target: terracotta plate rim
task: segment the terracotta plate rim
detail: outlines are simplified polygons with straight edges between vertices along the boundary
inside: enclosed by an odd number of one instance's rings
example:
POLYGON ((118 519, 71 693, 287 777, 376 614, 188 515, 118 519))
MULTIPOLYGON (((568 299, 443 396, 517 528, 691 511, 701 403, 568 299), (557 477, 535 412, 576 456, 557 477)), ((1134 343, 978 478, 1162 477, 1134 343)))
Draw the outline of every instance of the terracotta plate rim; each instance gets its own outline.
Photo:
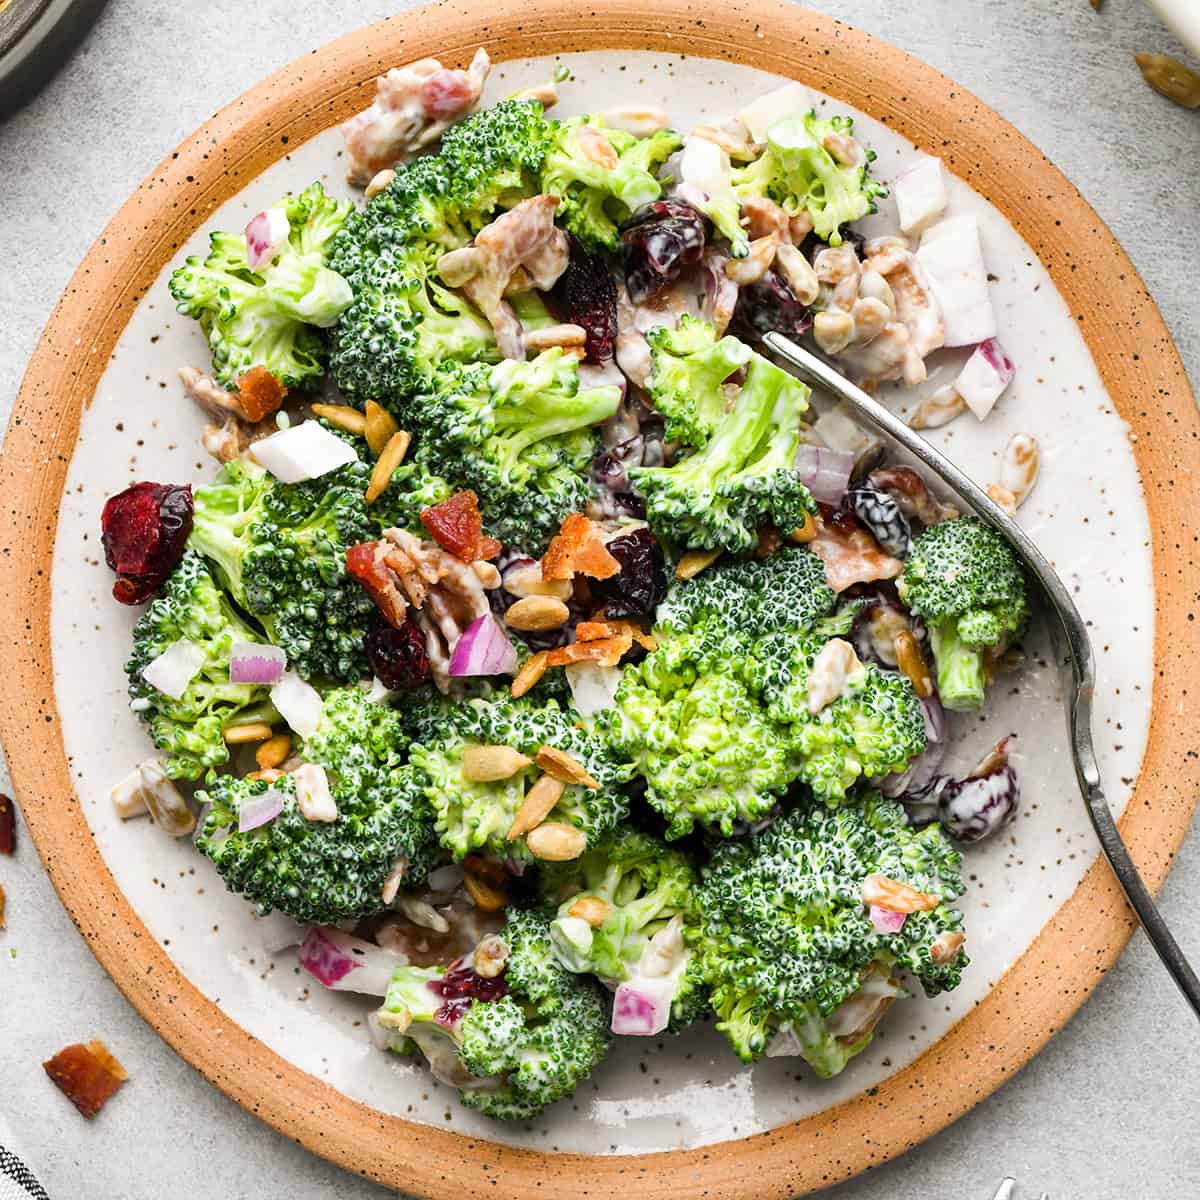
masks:
POLYGON ((1131 430, 1151 525, 1156 586, 1155 683, 1143 768, 1121 824, 1135 858, 1155 889, 1165 877, 1195 807, 1200 768, 1184 741, 1195 713, 1185 667, 1200 648, 1184 576, 1191 568, 1187 547, 1200 541, 1200 516, 1172 486, 1175 466, 1194 453, 1200 425, 1185 373, 1160 315, 1123 250, 1071 184, 1013 127, 949 79, 891 46, 829 18, 776 0, 718 1, 700 18, 688 0, 595 0, 583 11, 560 0, 495 0, 485 17, 470 3, 444 3, 398 16, 351 34, 281 70, 230 104, 180 146, 144 181, 90 250, 49 320, 18 396, 0 464, 0 594, 25 599, 0 613, 8 679, 0 697, 0 730, 27 823, 59 896, 101 963, 144 1018, 188 1061, 233 1099, 291 1138, 351 1171, 420 1196, 448 1200, 486 1182, 501 1200, 525 1198, 541 1189, 571 1196, 781 1198, 807 1193, 886 1160, 948 1125, 1010 1078, 1075 1012, 1118 956, 1132 930, 1130 915, 1106 868, 1098 862, 997 986, 935 1046, 879 1086, 830 1110, 752 1137, 682 1151, 626 1156, 552 1154, 507 1146, 382 1114, 297 1069, 227 1018, 187 980, 134 914, 96 848, 71 781, 53 689, 50 644, 50 577, 59 503, 82 412, 134 307, 165 264, 213 209, 295 145, 365 106, 378 71, 429 54, 461 64, 480 43, 498 60, 597 49, 636 49, 730 60, 798 79, 875 117, 933 154, 995 204, 1039 255, 1076 320, 1109 394, 1131 430))

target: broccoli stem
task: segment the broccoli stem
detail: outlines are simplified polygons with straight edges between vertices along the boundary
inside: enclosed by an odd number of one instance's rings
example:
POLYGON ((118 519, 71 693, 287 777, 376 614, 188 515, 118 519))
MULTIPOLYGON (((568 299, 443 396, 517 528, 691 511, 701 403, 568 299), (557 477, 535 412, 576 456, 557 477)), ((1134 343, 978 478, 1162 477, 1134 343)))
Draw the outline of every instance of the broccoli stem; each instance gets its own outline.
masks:
POLYGON ((953 618, 930 626, 931 643, 937 668, 939 696, 944 707, 953 711, 968 712, 977 711, 983 704, 986 681, 983 665, 983 651, 966 645, 959 636, 957 620, 953 618))

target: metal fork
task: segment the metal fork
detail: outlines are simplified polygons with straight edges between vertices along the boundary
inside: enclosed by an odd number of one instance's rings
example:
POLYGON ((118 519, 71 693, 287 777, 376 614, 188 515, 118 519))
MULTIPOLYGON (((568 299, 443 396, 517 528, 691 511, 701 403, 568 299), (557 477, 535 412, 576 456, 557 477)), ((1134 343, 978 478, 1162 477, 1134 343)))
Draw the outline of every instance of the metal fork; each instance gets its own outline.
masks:
POLYGON ((846 402, 861 418, 909 452, 938 476, 969 509, 1003 535, 1041 586, 1057 619, 1051 626, 1067 697, 1067 720, 1079 788, 1102 849, 1155 951, 1194 1011, 1200 1018, 1200 981, 1180 949, 1140 875, 1115 824, 1102 789, 1092 736, 1092 707, 1095 684, 1094 658, 1088 631, 1065 585, 1029 537, 974 481, 922 437, 822 359, 774 331, 765 335, 765 344, 794 368, 800 377, 846 402))

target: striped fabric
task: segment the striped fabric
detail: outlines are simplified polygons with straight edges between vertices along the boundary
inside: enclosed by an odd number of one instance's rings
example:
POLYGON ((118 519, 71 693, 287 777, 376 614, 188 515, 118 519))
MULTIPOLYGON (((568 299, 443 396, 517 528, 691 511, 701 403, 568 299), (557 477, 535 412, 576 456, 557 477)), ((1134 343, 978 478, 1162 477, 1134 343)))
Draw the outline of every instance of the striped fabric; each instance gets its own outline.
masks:
POLYGON ((14 1137, 2 1114, 0 1114, 0 1200, 49 1200, 48 1196, 19 1154, 14 1137))

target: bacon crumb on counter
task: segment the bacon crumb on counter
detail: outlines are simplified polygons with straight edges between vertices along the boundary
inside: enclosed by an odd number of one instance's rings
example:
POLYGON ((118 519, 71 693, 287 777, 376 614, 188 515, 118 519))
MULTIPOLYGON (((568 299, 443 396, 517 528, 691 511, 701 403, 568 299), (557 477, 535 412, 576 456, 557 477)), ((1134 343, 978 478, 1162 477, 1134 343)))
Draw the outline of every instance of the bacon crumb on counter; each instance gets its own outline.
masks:
POLYGON ((0 854, 11 855, 15 853, 16 841, 15 806, 13 800, 6 795, 0 794, 0 854))
POLYGON ((86 1044, 73 1044, 66 1047, 53 1057, 42 1064, 50 1078, 86 1119, 93 1118, 128 1078, 128 1074, 100 1040, 94 1040, 86 1044))

